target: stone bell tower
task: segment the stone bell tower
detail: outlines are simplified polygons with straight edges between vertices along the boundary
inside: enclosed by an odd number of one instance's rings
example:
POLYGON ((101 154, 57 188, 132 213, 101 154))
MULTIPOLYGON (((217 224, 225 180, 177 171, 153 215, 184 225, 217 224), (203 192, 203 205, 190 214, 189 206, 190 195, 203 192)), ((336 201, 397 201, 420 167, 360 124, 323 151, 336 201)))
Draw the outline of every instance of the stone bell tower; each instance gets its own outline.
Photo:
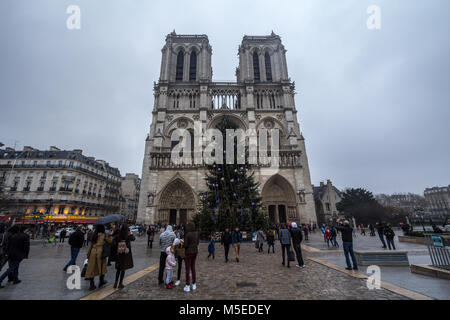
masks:
MULTIPOLYGON (((236 74, 236 82, 213 82, 212 77, 211 57, 212 51, 207 35, 178 35, 173 32, 166 37, 166 42, 162 50, 162 57, 160 78, 154 87, 155 100, 149 134, 146 140, 137 222, 181 224, 191 220, 197 210, 198 192, 207 190, 204 179, 206 171, 204 164, 174 164, 171 160, 171 150, 178 143, 171 140, 172 132, 178 128, 186 129, 193 136, 195 122, 201 126, 202 131, 215 127, 225 116, 239 128, 244 130, 253 129, 279 129, 280 135, 279 167, 268 175, 263 164, 254 166, 255 177, 260 184, 263 206, 273 223, 296 221, 302 223, 317 222, 304 139, 300 130, 294 98, 295 86, 288 76, 286 57, 286 51, 279 36, 273 33, 267 36, 244 36, 239 49, 239 64, 236 74)), ((196 151, 201 153, 206 144, 202 144, 196 151)))

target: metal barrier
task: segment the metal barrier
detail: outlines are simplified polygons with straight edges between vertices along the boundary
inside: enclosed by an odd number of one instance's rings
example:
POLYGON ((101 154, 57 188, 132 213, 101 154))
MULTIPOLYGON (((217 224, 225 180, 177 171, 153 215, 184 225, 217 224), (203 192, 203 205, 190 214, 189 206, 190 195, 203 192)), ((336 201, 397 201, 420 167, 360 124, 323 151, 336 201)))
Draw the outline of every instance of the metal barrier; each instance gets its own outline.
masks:
POLYGON ((431 258, 432 264, 435 267, 442 268, 450 271, 450 233, 442 234, 425 234, 426 241, 429 253, 431 258))

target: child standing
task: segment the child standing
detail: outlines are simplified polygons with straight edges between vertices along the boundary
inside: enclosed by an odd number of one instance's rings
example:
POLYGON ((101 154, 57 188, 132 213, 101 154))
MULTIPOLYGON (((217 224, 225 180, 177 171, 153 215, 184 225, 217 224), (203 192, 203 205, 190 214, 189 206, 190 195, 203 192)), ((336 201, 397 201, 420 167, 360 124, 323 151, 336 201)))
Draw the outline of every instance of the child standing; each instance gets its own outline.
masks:
POLYGON ((177 262, 174 255, 175 250, 173 246, 171 246, 166 249, 167 258, 166 259, 166 266, 165 264, 166 270, 166 288, 171 290, 174 286, 172 281, 173 273, 173 269, 177 266, 177 262))
POLYGON ((213 235, 211 235, 210 240, 208 247, 208 253, 209 251, 208 260, 212 254, 213 259, 215 258, 215 254, 214 256, 215 250, 215 240, 213 235))

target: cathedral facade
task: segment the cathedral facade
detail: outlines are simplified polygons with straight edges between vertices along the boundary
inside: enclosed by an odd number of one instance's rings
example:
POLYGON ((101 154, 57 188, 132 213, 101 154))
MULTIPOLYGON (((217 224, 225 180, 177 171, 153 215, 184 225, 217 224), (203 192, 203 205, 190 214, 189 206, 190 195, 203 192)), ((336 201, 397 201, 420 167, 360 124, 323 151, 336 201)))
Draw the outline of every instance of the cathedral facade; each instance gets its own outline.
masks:
POLYGON ((171 138, 174 130, 181 128, 193 134, 195 129, 193 124, 200 125, 203 132, 216 127, 225 116, 241 129, 279 129, 279 163, 276 169, 266 170, 263 164, 254 166, 254 177, 260 184, 260 190, 264 209, 273 223, 296 221, 302 223, 311 223, 317 221, 312 187, 304 139, 299 126, 294 100, 295 88, 288 75, 285 49, 279 36, 273 33, 268 36, 244 36, 239 49, 239 65, 236 71, 236 82, 214 82, 212 78, 211 56, 212 50, 207 35, 178 35, 173 32, 166 37, 166 42, 162 50, 161 68, 159 81, 154 86, 154 105, 149 134, 146 140, 137 221, 148 224, 183 224, 192 219, 198 208, 198 193, 207 190, 205 178, 206 169, 204 164, 193 162, 189 164, 176 164, 171 161, 171 151, 175 145, 171 138))

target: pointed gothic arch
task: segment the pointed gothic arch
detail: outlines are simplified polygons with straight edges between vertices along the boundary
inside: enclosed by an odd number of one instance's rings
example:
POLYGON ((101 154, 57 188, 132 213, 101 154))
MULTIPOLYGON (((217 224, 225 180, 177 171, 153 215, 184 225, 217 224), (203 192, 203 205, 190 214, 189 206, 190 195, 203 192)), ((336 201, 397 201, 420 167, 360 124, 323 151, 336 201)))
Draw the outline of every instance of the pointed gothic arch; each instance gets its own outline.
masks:
POLYGON ((184 51, 182 50, 180 50, 177 55, 176 66, 176 74, 175 81, 181 81, 183 80, 184 62, 184 51))
POLYGON ((259 56, 257 51, 255 50, 253 53, 253 62, 254 80, 256 82, 260 82, 261 80, 260 73, 259 56))
POLYGON ((194 192, 190 186, 178 175, 167 184, 160 192, 158 200, 158 209, 157 221, 163 224, 185 224, 192 219, 196 208, 196 197, 194 192))
POLYGON ((268 180, 264 185, 261 192, 263 206, 268 213, 271 223, 285 223, 290 221, 294 221, 297 219, 296 200, 296 195, 294 189, 287 179, 279 174, 276 174, 271 177, 268 180))

